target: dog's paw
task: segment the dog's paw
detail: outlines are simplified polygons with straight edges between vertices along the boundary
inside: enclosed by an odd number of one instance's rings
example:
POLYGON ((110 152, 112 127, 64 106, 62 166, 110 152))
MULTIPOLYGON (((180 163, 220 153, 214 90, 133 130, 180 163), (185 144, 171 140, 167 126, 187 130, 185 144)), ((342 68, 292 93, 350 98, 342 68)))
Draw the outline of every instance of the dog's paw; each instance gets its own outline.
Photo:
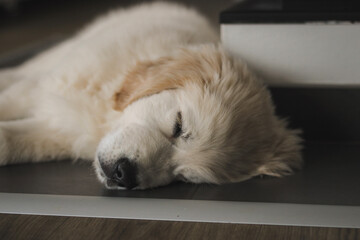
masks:
POLYGON ((7 163, 7 162, 9 151, 6 140, 4 132, 0 129, 0 166, 6 165, 7 163))

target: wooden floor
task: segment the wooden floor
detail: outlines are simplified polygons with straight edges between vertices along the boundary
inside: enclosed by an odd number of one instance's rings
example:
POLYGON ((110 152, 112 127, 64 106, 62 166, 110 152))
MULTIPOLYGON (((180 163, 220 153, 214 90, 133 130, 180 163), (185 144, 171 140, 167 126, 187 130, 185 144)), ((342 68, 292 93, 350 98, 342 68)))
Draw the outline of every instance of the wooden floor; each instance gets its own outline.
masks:
POLYGON ((162 239, 167 240, 182 239, 186 240, 195 239, 216 239, 223 240, 255 239, 259 240, 266 239, 270 239, 279 240, 284 239, 298 240, 302 239, 311 240, 356 240, 360 239, 360 229, 328 228, 304 227, 258 225, 211 223, 158 221, 132 220, 93 218, 65 217, 22 215, 16 215, 0 214, 0 239, 4 240, 11 239, 24 239, 28 240, 33 239, 39 240, 44 239, 84 239, 88 240, 95 239, 99 240, 114 239, 162 239))

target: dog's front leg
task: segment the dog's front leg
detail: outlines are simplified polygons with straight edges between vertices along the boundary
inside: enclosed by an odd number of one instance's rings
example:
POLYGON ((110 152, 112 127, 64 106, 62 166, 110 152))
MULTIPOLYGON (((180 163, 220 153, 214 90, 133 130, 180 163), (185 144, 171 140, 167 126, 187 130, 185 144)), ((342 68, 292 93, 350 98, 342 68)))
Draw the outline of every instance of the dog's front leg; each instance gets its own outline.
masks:
POLYGON ((28 119, 4 122, 0 122, 0 166, 14 163, 35 162, 57 159, 63 159, 68 157, 72 157, 70 139, 69 141, 70 136, 65 136, 55 129, 53 129, 47 125, 47 121, 33 118, 34 119, 28 119))
POLYGON ((7 68, 3 69, 0 69, 0 92, 5 90, 22 79, 16 68, 7 68))
POLYGON ((20 119, 30 116, 31 114, 30 112, 34 104, 34 99, 39 95, 37 85, 38 82, 34 79, 21 79, 10 85, 7 88, 0 92, 0 121, 7 121, 11 120, 20 119))

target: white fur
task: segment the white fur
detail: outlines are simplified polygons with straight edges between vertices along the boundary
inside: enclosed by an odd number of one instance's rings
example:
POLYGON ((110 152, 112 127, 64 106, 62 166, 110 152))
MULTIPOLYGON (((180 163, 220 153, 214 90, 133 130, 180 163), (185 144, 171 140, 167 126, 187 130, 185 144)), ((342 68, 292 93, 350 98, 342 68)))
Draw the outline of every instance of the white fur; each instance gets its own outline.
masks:
POLYGON ((30 161, 37 161, 68 158, 94 160, 94 165, 100 181, 107 183, 98 161, 100 155, 111 164, 123 157, 133 159, 138 166, 138 188, 143 189, 167 184, 178 178, 196 183, 203 182, 219 183, 240 181, 259 174, 266 174, 278 176, 290 173, 301 166, 300 141, 296 131, 287 130, 285 122, 275 117, 269 94, 259 80, 242 64, 229 57, 218 44, 218 38, 205 19, 194 11, 177 5, 162 3, 140 5, 131 9, 114 11, 96 21, 76 36, 32 59, 19 67, 0 72, 0 85, 3 90, 0 94, 0 165, 30 161), (170 78, 185 75, 189 79, 200 77, 204 85, 190 81, 185 86, 161 91, 133 102, 120 112, 113 109, 113 95, 120 89, 128 73, 141 62, 154 62, 162 58, 171 58, 175 66, 177 59, 195 60, 194 69, 177 72, 171 71, 165 74, 170 78), (183 113, 183 134, 176 139, 171 136, 178 111, 183 113))

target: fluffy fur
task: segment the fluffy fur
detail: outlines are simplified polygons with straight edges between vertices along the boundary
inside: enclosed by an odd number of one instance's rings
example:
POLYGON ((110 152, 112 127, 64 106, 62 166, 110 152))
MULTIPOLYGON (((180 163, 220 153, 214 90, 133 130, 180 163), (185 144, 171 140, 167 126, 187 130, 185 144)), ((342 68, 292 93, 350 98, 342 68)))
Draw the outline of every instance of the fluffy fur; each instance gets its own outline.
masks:
POLYGON ((137 166, 136 188, 142 189, 165 185, 176 179, 197 183, 205 182, 218 184, 241 181, 260 174, 279 176, 288 175, 302 164, 300 139, 297 131, 286 129, 286 122, 276 117, 269 93, 262 82, 249 71, 244 63, 235 60, 226 53, 218 42, 218 37, 204 18, 194 11, 177 5, 162 3, 155 3, 112 12, 96 21, 74 37, 36 57, 16 68, 1 70, 0 78, 0 165, 19 163, 27 161, 36 162, 55 159, 73 158, 93 161, 99 180, 110 188, 121 188, 104 173, 99 159, 111 167, 121 158, 127 158, 137 166), (174 129, 181 115, 181 129, 174 136, 174 129))

